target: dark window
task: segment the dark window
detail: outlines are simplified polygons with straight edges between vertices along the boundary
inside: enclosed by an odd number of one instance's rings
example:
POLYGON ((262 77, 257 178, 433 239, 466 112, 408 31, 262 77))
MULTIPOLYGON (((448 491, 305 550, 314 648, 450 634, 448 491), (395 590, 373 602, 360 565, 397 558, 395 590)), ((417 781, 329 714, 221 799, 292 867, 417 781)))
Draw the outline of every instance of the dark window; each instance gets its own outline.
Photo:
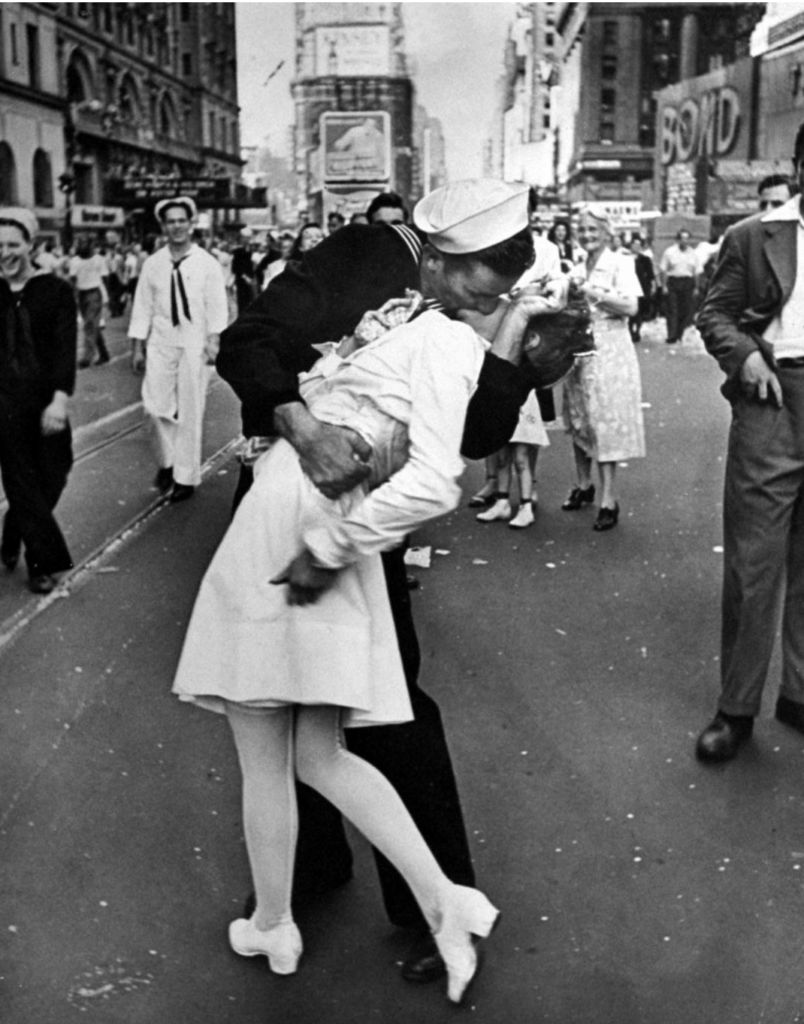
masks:
POLYGON ((40 88, 41 83, 40 66, 39 31, 37 26, 29 24, 26 27, 26 33, 29 83, 32 88, 40 88))
POLYGON ((53 198, 54 194, 52 168, 49 154, 43 150, 37 149, 34 154, 33 165, 34 204, 38 207, 54 207, 53 198))
POLYGON ((181 22, 189 22, 190 18, 190 7, 189 3, 182 3, 180 8, 181 18, 181 22))
POLYGON ((602 58, 602 80, 609 81, 616 79, 618 66, 618 57, 614 54, 604 54, 602 58))
POLYGON ((551 48, 554 44, 554 32, 547 32, 545 35, 545 45, 551 48))
POLYGON ((182 55, 182 72, 184 76, 192 76, 192 56, 189 52, 182 55))
POLYGON ((105 4, 103 14, 103 28, 105 32, 110 34, 113 33, 113 21, 111 4, 105 4))
POLYGON ((601 141, 614 141, 615 127, 615 117, 616 91, 613 89, 606 88, 601 90, 600 115, 600 137, 601 141))
POLYGON ((616 46, 618 39, 618 22, 610 20, 605 20, 603 23, 603 46, 616 46))
POLYGON ((14 65, 18 65, 19 63, 18 41, 17 32, 17 24, 12 22, 10 25, 11 59, 14 65))
POLYGON ((69 63, 66 74, 67 90, 67 98, 69 103, 80 103, 87 98, 84 80, 74 63, 69 63))
POLYGON ((0 205, 14 205, 18 202, 16 166, 12 150, 6 142, 0 140, 0 205))
POLYGON ((209 145, 211 148, 215 148, 216 140, 216 131, 215 114, 211 111, 209 114, 209 145))

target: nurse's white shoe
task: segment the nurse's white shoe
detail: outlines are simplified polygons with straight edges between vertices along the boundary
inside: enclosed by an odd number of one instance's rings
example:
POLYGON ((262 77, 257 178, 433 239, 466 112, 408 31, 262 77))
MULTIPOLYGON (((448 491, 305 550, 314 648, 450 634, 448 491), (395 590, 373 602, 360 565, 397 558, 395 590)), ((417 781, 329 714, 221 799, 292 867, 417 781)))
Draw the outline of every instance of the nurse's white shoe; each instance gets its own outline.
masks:
POLYGON ((229 939, 232 950, 242 956, 250 956, 266 955, 272 973, 283 975, 295 973, 303 949, 301 936, 295 923, 291 921, 284 922, 266 931, 258 930, 251 919, 240 918, 231 923, 229 927, 229 939))

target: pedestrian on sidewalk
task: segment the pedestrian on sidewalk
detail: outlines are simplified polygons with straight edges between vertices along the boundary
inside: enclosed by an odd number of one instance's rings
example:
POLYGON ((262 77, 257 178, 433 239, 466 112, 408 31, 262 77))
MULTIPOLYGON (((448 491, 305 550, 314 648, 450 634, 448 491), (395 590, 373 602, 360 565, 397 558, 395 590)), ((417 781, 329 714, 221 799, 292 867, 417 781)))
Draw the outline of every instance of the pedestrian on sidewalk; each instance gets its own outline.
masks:
POLYGON ((106 299, 106 288, 104 282, 106 263, 100 252, 93 248, 92 242, 87 238, 83 238, 78 243, 75 256, 69 262, 69 275, 75 289, 83 328, 78 354, 77 366, 82 370, 94 364, 108 361, 108 354, 101 331, 101 320, 106 299))
POLYGON ((591 475, 593 461, 597 462, 601 486, 599 509, 592 528, 597 531, 607 531, 617 526, 620 508, 616 488, 616 470, 618 461, 645 456, 645 446, 639 366, 626 319, 635 314, 641 290, 631 256, 622 252, 611 252, 608 243, 612 232, 609 218, 590 207, 581 212, 577 237, 587 253, 586 265, 571 279, 574 293, 585 298, 590 308, 596 350, 594 357, 579 361, 564 384, 563 410, 566 429, 572 440, 577 482, 561 507, 565 511, 576 511, 594 502, 595 490, 591 475))
POLYGON ((56 586, 58 575, 72 568, 72 559, 53 512, 64 489, 73 460, 67 401, 75 388, 77 325, 76 307, 71 284, 54 274, 37 270, 32 261, 33 245, 39 228, 34 214, 26 208, 1 208, 0 213, 0 470, 9 507, 4 518, 0 557, 6 569, 15 569, 24 543, 30 590, 41 595, 51 592, 56 586))
MULTIPOLYGON (((369 471, 363 460, 369 449, 355 434, 313 420, 298 394, 298 372, 309 369, 319 354, 312 346, 351 333, 364 313, 414 288, 451 310, 473 305, 489 313, 497 306, 497 295, 473 279, 489 273, 484 264, 472 264, 471 274, 438 247, 446 244, 433 223, 431 245, 418 230, 401 224, 368 226, 354 223, 330 235, 301 262, 290 265, 223 335, 217 369, 242 399, 243 431, 258 451, 261 437, 285 436, 299 453, 304 470, 321 493, 332 499, 360 484, 369 471)), ((400 795, 448 878, 462 885, 474 885, 474 872, 452 765, 438 704, 418 686, 420 656, 401 547, 383 554, 386 583, 414 717, 408 724, 346 731, 348 747, 383 772, 400 795)), ((468 407, 462 447, 466 458, 482 458, 501 447, 510 437, 532 383, 511 363, 489 352, 483 362, 476 391, 468 407)), ((307 788, 299 786, 299 848, 293 898, 307 898, 351 878, 352 857, 339 814, 307 788)), ((427 925, 404 880, 382 856, 376 857, 387 915, 395 925, 410 929, 414 939, 402 976, 411 981, 429 981, 444 975, 444 964, 430 937, 427 925)), ((496 240, 515 234, 520 224, 503 215, 512 199, 510 188, 499 181, 495 186, 501 210, 488 216, 502 229, 496 240)), ((488 182, 461 184, 468 200, 475 193, 489 197, 488 182)), ((237 499, 249 487, 251 470, 248 464, 242 467, 237 499)), ((526 226, 526 192, 522 192, 520 220, 526 226)))
MULTIPOLYGON (((485 509, 475 517, 482 522, 505 521, 515 528, 524 528, 534 523, 533 505, 537 500, 534 488, 534 477, 539 446, 550 445, 543 419, 555 420, 555 409, 552 389, 539 392, 531 391, 522 406, 515 431, 509 443, 485 460, 486 477, 483 487, 469 499, 468 507, 485 509), (516 465, 519 487, 519 507, 514 517, 510 497, 511 469, 512 461, 516 465)), ((567 298, 567 277, 561 263, 561 249, 557 243, 542 235, 543 225, 535 189, 529 189, 529 221, 534 247, 534 261, 516 284, 514 290, 537 284, 545 300, 539 307, 539 315, 555 314, 565 307, 567 298)), ((505 304, 501 303, 489 317, 473 311, 460 313, 460 318, 471 324, 482 337, 492 339, 505 304)))
MULTIPOLYGON (((722 390, 732 407, 723 501, 724 564, 720 669, 721 692, 715 717, 699 736, 695 753, 704 762, 731 760, 752 734, 768 673, 782 604, 782 680, 774 715, 782 723, 804 734, 804 435, 801 428, 804 421, 804 288, 802 202, 800 195, 765 213, 744 220, 726 231, 710 286, 696 321, 706 346, 728 376, 722 390)), ((795 138, 793 165, 799 188, 804 189, 804 123, 795 138)))
POLYGON ((132 366, 135 372, 146 365, 142 391, 144 409, 151 419, 156 446, 158 467, 155 485, 175 503, 190 498, 201 479, 202 430, 207 386, 207 366, 217 355, 220 333, 229 321, 224 275, 217 260, 192 241, 191 233, 196 214, 195 202, 186 196, 157 202, 155 212, 167 237, 167 244, 144 261, 135 296, 129 328, 132 345, 132 366))
MULTIPOLYGON (((459 452, 467 408, 483 364, 484 345, 472 329, 426 307, 418 296, 409 322, 376 336, 377 319, 367 315, 354 333, 373 339, 356 348, 351 338, 302 375, 300 394, 310 417, 357 433, 368 447, 369 480, 334 500, 324 498, 303 470, 301 458, 289 443, 280 439, 256 462, 254 483, 243 500, 203 582, 188 631, 174 689, 181 696, 228 715, 243 772, 245 832, 257 897, 255 915, 232 923, 230 945, 242 955, 267 955, 274 971, 292 973, 301 952, 301 939, 291 917, 291 889, 295 844, 295 775, 333 802, 399 870, 411 888, 447 968, 449 999, 459 1003, 478 965, 472 937, 488 935, 498 913, 476 889, 449 881, 392 784, 367 762, 344 749, 342 728, 409 722, 412 712, 379 553, 397 546, 411 530, 457 506, 462 463, 459 452)), ((449 250, 452 274, 466 275, 468 292, 494 297, 509 290, 532 255, 529 237, 519 229, 526 212, 521 190, 511 187, 503 210, 497 182, 484 189, 451 186, 421 201, 415 212, 418 223, 444 222, 433 241, 449 250)), ((510 305, 492 351, 516 362, 531 311, 528 296, 510 305)), ((440 280, 444 260, 430 242, 429 274, 440 280)))
POLYGON ((666 249, 662 255, 659 264, 659 277, 665 295, 667 328, 667 344, 679 343, 685 331, 692 323, 695 310, 695 295, 697 275, 699 271, 699 259, 695 249, 691 243, 691 233, 686 229, 680 229, 677 234, 677 242, 666 249))

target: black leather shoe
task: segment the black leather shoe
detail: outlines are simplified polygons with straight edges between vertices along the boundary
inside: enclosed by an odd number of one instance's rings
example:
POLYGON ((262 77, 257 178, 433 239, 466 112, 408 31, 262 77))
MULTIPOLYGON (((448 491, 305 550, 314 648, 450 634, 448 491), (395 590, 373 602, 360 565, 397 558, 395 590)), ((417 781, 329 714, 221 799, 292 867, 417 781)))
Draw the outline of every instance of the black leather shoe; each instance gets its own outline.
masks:
POLYGON ((752 716, 731 716, 719 711, 713 720, 703 731, 698 738, 696 745, 696 755, 699 760, 709 763, 727 762, 735 757, 741 745, 752 736, 754 720, 752 716))
POLYGON ((193 495, 195 490, 194 486, 178 484, 179 483, 174 483, 169 499, 170 503, 176 503, 190 499, 193 495))
POLYGON ((158 471, 154 479, 154 484, 162 493, 166 493, 170 490, 174 483, 172 467, 161 467, 158 471))
POLYGON ((584 489, 577 487, 573 487, 567 498, 561 506, 561 509, 565 511, 572 511, 579 510, 585 506, 593 503, 595 495, 595 487, 593 484, 584 489))
POLYGON ((47 574, 38 574, 30 577, 28 585, 32 593, 39 594, 49 594, 54 590, 57 584, 57 580, 54 576, 47 574))
POLYGON ((420 939, 402 964, 401 971, 402 977, 407 981, 415 983, 427 983, 443 978, 447 974, 446 966, 431 935, 427 935, 420 939))
POLYGON ((799 703, 780 695, 776 703, 775 715, 776 719, 782 723, 804 734, 804 704, 799 703))
POLYGON ((16 567, 18 563, 20 555, 20 546, 18 545, 14 550, 10 547, 0 547, 0 560, 5 568, 9 571, 13 571, 16 567))
POLYGON ((593 530, 600 532, 612 529, 617 525, 619 514, 619 506, 616 502, 614 508, 601 507, 598 512, 597 516, 593 525, 593 530))

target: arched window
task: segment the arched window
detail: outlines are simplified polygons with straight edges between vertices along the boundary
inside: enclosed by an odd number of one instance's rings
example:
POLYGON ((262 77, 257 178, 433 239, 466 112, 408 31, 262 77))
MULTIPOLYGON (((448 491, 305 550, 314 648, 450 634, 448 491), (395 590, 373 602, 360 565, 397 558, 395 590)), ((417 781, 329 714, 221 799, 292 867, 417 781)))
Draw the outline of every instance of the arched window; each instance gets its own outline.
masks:
POLYGON ((157 129, 160 134, 177 138, 180 133, 175 108, 169 95, 166 93, 162 95, 159 103, 158 112, 157 129))
POLYGON ((120 115, 122 121, 131 123, 139 120, 140 112, 140 106, 137 88, 131 75, 127 74, 121 80, 118 91, 118 104, 120 115))
POLYGON ((18 201, 16 163, 10 146, 4 141, 0 141, 0 205, 15 205, 18 201))
POLYGON ((33 165, 34 204, 39 207, 53 207, 54 202, 53 176, 50 155, 42 149, 37 149, 34 154, 33 165))
POLYGON ((94 94, 93 78, 90 63, 80 50, 74 50, 70 57, 66 71, 67 100, 71 103, 80 103, 92 98, 94 94))

